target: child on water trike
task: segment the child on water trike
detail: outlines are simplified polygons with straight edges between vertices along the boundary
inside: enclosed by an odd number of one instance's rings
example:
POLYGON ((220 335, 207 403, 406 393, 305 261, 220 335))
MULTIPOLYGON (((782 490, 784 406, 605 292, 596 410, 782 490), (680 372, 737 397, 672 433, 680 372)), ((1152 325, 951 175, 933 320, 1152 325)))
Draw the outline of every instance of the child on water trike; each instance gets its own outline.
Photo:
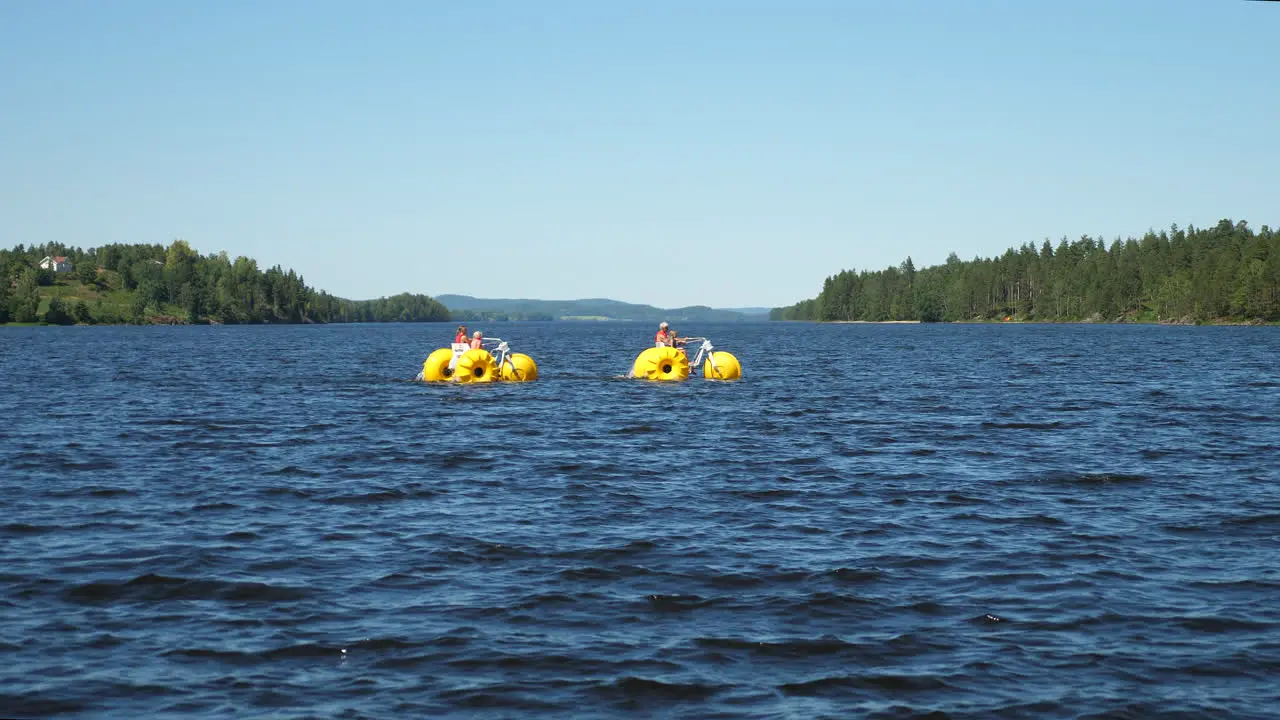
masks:
POLYGON ((488 383, 498 381, 526 382, 537 378, 537 365, 528 355, 512 352, 507 342, 497 337, 484 338, 482 331, 474 331, 468 339, 466 325, 459 325, 451 347, 437 349, 429 355, 416 379, 431 382, 488 383))
POLYGON ((654 346, 643 351, 638 355, 626 377, 641 378, 654 381, 681 381, 687 379, 694 370, 701 369, 703 378, 715 380, 736 380, 742 376, 740 363, 732 354, 722 351, 717 351, 706 337, 680 337, 668 322, 662 321, 654 338, 654 346), (688 359, 686 345, 691 341, 699 344, 697 356, 692 362, 688 359))
POLYGON ((687 354, 685 347, 689 339, 678 337, 675 329, 670 327, 666 321, 662 321, 659 326, 659 330, 655 335, 655 348, 668 347, 673 347, 683 354, 687 354))

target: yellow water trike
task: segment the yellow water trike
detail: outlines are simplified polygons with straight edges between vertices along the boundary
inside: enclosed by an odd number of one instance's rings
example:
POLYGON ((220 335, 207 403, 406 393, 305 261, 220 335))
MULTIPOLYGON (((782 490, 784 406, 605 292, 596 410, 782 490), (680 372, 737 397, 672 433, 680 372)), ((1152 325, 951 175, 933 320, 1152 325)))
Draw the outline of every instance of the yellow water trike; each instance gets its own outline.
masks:
POLYGON ((424 362, 422 371, 416 379, 428 382, 484 383, 504 381, 509 382, 528 382, 537 379, 537 366, 533 359, 525 354, 511 352, 509 344, 500 338, 485 338, 481 348, 472 349, 468 343, 452 343, 451 347, 438 349, 432 352, 424 362))
POLYGON ((703 378, 711 380, 736 380, 742 377, 741 365, 735 356, 725 351, 717 351, 709 340, 703 337, 690 337, 681 339, 687 345, 694 342, 700 342, 695 359, 691 364, 685 349, 668 346, 662 346, 646 349, 637 356, 628 377, 645 379, 651 381, 685 381, 700 365, 703 378))

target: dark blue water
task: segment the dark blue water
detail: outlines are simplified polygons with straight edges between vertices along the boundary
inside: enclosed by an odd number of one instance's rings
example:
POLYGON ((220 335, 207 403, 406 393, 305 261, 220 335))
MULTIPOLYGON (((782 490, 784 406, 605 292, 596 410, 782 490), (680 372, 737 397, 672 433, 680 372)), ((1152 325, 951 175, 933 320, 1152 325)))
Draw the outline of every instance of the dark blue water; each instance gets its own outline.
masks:
POLYGON ((1280 328, 1042 326, 688 325, 742 359, 743 382, 660 385, 618 379, 653 335, 647 324, 518 324, 483 327, 540 361, 538 383, 458 387, 410 383, 427 352, 451 339, 453 325, 0 329, 0 717, 611 717, 628 713, 659 717, 1095 717, 1271 717, 1280 706, 1280 356, 1280 328))

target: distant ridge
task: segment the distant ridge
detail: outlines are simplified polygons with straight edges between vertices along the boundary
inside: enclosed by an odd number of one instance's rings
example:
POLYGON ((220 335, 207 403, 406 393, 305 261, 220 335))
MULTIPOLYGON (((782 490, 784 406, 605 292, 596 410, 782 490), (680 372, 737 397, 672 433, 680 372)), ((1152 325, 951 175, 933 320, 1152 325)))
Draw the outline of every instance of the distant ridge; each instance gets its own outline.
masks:
POLYGON ((453 318, 460 320, 557 320, 658 322, 664 320, 672 322, 755 322, 768 320, 768 308, 715 309, 705 306, 693 306, 678 308, 659 308, 649 305, 635 304, 602 298, 567 300, 546 300, 507 298, 476 298, 471 296, 447 294, 434 297, 449 310, 453 318))

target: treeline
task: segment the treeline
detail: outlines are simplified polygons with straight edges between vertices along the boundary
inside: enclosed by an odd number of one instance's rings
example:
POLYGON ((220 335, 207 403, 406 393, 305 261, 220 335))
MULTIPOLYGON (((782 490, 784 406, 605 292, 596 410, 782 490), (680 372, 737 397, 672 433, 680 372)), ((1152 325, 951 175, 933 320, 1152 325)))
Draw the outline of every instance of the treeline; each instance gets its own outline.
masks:
POLYGON ((202 256, 180 239, 170 245, 114 244, 88 250, 57 244, 0 250, 0 322, 99 323, 137 323, 158 322, 247 324, 252 323, 320 323, 422 321, 448 321, 451 315, 445 307, 426 295, 403 294, 367 301, 348 301, 308 287, 301 276, 278 265, 262 271, 254 260, 245 257, 229 258, 225 252, 202 256), (40 312, 42 288, 73 281, 79 285, 71 298, 54 292, 44 313, 40 312), (72 266, 71 273, 56 273, 38 266, 45 257, 66 257, 72 266))
POLYGON ((953 252, 944 264, 916 270, 910 258, 898 266, 878 271, 845 271, 827 278, 818 297, 770 312, 773 320, 864 321, 917 320, 926 322, 1007 319, 1046 321, 1122 321, 1157 322, 1280 321, 1280 234, 1265 226, 1255 233, 1245 221, 1222 220, 1211 229, 1179 228, 1108 243, 1088 236, 1069 242, 1064 236, 1055 247, 1046 239, 1038 249, 1027 243, 996 258, 961 261, 953 252))

